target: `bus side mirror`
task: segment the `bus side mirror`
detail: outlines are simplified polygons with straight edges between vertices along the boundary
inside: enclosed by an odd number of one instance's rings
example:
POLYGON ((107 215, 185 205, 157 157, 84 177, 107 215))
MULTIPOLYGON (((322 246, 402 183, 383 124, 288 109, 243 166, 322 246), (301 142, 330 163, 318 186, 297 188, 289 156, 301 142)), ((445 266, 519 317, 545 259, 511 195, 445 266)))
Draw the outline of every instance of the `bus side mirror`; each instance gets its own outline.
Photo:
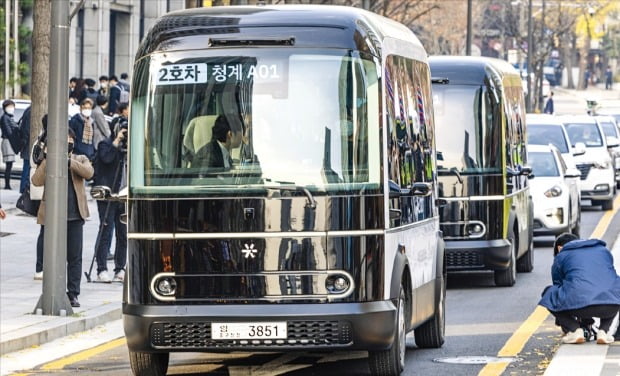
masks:
POLYGON ((532 168, 529 166, 522 166, 520 169, 520 174, 523 175, 528 176, 532 174, 532 168))
POLYGON ((431 194, 432 190, 432 183, 418 182, 414 183, 411 189, 411 195, 416 196, 428 196, 431 194))

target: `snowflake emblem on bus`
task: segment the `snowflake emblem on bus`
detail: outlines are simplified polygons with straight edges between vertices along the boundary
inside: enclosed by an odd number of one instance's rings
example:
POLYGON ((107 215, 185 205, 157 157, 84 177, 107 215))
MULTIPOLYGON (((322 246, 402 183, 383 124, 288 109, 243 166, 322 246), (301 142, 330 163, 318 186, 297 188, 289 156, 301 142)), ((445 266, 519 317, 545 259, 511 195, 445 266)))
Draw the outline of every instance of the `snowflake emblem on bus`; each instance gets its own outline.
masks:
POLYGON ((252 242, 249 246, 247 243, 243 245, 246 247, 243 250, 242 248, 242 253, 243 253, 246 259, 252 257, 250 258, 254 258, 256 257, 257 249, 254 249, 254 245, 252 242))

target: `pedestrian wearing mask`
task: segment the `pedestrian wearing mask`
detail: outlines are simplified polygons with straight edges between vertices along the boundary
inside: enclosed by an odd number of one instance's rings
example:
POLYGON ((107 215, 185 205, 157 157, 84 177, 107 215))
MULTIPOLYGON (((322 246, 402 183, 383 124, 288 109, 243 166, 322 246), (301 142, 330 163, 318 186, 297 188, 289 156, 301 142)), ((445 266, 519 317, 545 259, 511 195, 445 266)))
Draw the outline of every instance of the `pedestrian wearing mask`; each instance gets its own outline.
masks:
POLYGON ((562 339, 563 343, 577 344, 586 342, 583 330, 580 326, 580 320, 599 317, 601 321, 597 335, 597 344, 608 344, 614 342, 614 336, 609 332, 613 319, 620 309, 620 279, 616 272, 612 255, 606 247, 605 242, 597 239, 580 240, 576 235, 566 233, 558 236, 554 245, 555 258, 552 267, 552 276, 553 284, 545 289, 539 304, 545 307, 556 317, 556 321, 566 334, 562 339))
POLYGON ((74 115, 69 122, 69 128, 73 130, 75 134, 75 147, 74 154, 79 155, 84 155, 91 161, 95 158, 94 135, 94 122, 92 116, 93 101, 88 98, 82 101, 80 105, 80 113, 74 115))
MULTIPOLYGON (((114 258, 114 276, 112 281, 120 282, 124 280, 127 251, 127 244, 126 225, 121 222, 121 216, 125 211, 125 206, 123 202, 103 201, 97 201, 100 223, 97 248, 95 252, 97 263, 97 281, 102 282, 111 282, 107 267, 107 258, 111 247, 112 233, 114 232, 116 239, 114 258)), ((127 139, 127 120, 120 124, 114 138, 111 137, 101 142, 98 147, 95 165, 95 185, 110 186, 112 193, 118 193, 120 189, 126 185, 126 161, 127 139)))
POLYGON ((98 94, 107 98, 109 98, 108 80, 108 76, 104 75, 103 75, 99 77, 99 85, 98 94))
POLYGON ((14 119, 15 103, 11 100, 5 100, 2 104, 3 114, 0 118, 1 140, 0 146, 4 164, 5 162, 5 171, 4 175, 5 179, 5 184, 4 189, 11 190, 10 182, 12 167, 15 160, 15 153, 9 141, 10 133, 17 129, 17 125, 14 119))
MULTIPOLYGON (((79 307, 78 295, 80 294, 80 285, 82 270, 83 226, 85 220, 89 215, 84 180, 92 178, 94 170, 87 156, 73 154, 76 136, 72 129, 68 129, 68 166, 69 172, 67 206, 67 294, 72 307, 79 307)), ((32 178, 32 184, 36 186, 44 186, 46 173, 46 160, 44 155, 43 159, 37 167, 32 178)), ((45 193, 37 215, 37 223, 44 227, 45 219, 45 204, 46 200, 45 193)))

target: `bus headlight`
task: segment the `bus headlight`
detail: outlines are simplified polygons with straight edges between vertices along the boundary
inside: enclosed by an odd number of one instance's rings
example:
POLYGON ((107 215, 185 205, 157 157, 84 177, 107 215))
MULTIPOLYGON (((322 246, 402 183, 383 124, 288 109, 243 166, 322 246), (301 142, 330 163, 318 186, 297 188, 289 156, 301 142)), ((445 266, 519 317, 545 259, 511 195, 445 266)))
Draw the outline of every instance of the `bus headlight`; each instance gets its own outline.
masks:
POLYGON ((175 294, 176 292, 177 284, 174 278, 170 277, 164 277, 157 282, 156 289, 158 293, 164 296, 170 296, 175 294))
POLYGON ((325 282, 326 288, 330 293, 340 294, 348 290, 351 285, 348 277, 340 274, 332 275, 327 277, 325 282))
POLYGON ((561 195, 562 193, 562 188, 556 185, 544 192, 544 195, 549 198, 552 197, 557 197, 561 195))

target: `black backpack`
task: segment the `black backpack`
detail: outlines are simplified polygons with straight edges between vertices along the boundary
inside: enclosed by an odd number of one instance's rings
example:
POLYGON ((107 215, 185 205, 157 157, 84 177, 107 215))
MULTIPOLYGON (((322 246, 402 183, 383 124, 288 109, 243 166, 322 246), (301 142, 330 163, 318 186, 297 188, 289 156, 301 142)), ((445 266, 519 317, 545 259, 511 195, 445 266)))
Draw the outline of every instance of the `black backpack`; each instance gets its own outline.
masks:
POLYGON ((18 125, 14 125, 10 122, 2 121, 2 128, 1 130, 4 137, 8 139, 12 149, 16 154, 20 152, 24 145, 24 139, 22 135, 21 129, 18 125))

